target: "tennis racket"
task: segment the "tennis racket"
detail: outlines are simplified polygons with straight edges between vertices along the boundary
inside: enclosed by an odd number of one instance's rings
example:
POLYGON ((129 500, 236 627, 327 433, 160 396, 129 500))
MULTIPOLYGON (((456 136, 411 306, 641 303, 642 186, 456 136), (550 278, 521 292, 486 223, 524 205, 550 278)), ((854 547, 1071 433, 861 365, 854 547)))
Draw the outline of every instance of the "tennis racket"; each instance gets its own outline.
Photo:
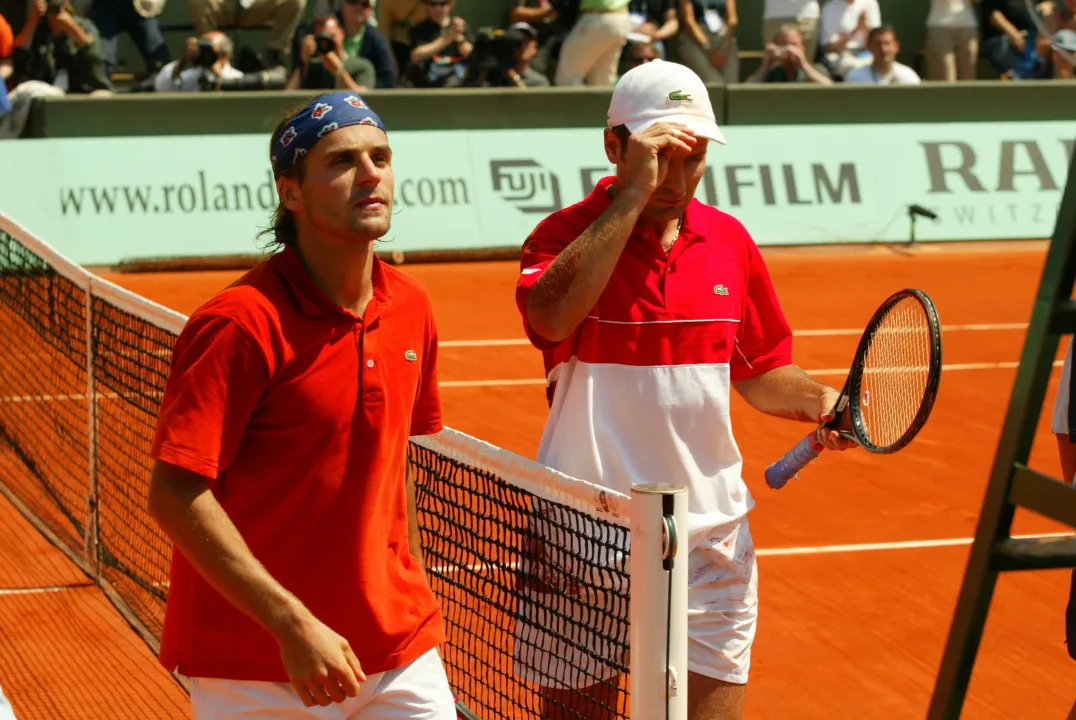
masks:
POLYGON ((853 440, 871 453, 892 454, 904 448, 924 426, 932 410, 940 381, 942 358, 941 328, 934 303, 924 292, 913 289, 905 289, 888 297, 875 312, 862 335, 848 375, 835 407, 835 417, 807 436, 780 459, 768 467, 765 474, 767 485, 778 490, 821 454, 824 447, 817 437, 822 428, 835 430, 844 438, 853 440))

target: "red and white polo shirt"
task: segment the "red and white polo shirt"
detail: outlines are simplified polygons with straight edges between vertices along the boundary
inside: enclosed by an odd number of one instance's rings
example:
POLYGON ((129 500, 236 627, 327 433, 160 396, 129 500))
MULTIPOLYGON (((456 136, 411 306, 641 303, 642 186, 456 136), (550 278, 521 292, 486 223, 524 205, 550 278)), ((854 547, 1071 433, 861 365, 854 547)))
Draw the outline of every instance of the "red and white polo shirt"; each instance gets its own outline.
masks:
POLYGON ((685 482, 689 487, 692 547, 707 530, 742 518, 755 504, 741 476, 742 457, 733 436, 729 412, 731 384, 791 363, 792 336, 759 250, 741 222, 694 199, 687 208, 680 236, 667 254, 655 232, 636 226, 598 303, 571 337, 558 344, 541 337, 530 327, 526 313, 527 294, 558 255, 609 207, 611 177, 603 179, 586 199, 543 220, 524 244, 516 298, 529 339, 544 355, 550 411, 536 460, 560 471, 627 494, 634 483, 685 482))

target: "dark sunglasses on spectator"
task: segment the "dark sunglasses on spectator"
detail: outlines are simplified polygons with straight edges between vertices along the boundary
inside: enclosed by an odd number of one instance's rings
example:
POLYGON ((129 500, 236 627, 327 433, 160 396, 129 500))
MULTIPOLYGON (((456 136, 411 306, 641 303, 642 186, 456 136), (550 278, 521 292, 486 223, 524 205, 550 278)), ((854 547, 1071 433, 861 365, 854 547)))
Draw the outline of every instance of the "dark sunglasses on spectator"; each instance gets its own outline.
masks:
POLYGON ((372 7, 372 0, 344 0, 345 4, 354 5, 365 8, 369 8, 372 7))
POLYGON ((425 4, 435 7, 447 6, 451 5, 452 0, 425 0, 425 4))

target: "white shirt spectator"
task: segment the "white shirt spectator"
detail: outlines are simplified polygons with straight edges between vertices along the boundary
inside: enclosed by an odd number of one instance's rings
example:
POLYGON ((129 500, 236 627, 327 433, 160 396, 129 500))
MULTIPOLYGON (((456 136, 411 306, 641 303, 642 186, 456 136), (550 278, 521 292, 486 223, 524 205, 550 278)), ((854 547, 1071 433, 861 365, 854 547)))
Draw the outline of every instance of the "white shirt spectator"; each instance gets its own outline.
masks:
POLYGON ((978 28, 978 20, 974 9, 972 0, 932 0, 931 9, 926 25, 929 27, 978 28))
POLYGON ((913 69, 900 63, 894 63, 887 74, 879 74, 871 64, 857 68, 848 73, 845 79, 846 83, 863 83, 883 85, 918 85, 922 81, 913 69))
POLYGON ((819 0, 765 0, 764 7, 764 19, 781 18, 816 19, 820 18, 820 7, 819 0))
MULTIPOLYGON (((202 67, 188 67, 180 73, 178 87, 174 80, 175 71, 180 61, 176 60, 164 66, 157 75, 155 82, 155 91, 160 92, 198 92, 201 88, 199 84, 204 72, 202 67)), ((224 66, 221 72, 221 79, 226 80, 237 79, 243 77, 243 73, 233 67, 229 63, 224 66)))
POLYGON ((840 33, 850 33, 856 30, 862 14, 866 13, 867 31, 856 32, 845 47, 845 52, 856 52, 866 47, 868 31, 881 25, 881 11, 877 0, 828 0, 822 9, 819 34, 822 46, 824 47, 836 41, 840 33))

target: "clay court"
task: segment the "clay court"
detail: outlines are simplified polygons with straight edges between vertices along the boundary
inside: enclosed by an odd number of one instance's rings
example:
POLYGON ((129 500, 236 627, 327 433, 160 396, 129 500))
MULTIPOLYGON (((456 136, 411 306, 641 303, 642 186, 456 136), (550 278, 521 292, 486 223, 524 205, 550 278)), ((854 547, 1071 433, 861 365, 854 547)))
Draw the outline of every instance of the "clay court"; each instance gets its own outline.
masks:
MULTIPOLYGON (((760 621, 748 694, 748 717, 753 720, 845 718, 899 720, 925 717, 1009 397, 1046 250, 1045 242, 1025 242, 888 248, 763 250, 796 339, 795 362, 832 385, 841 385, 860 333, 874 309, 889 293, 907 286, 924 290, 935 300, 944 329, 944 371, 935 411, 922 434, 897 456, 872 456, 860 451, 822 458, 781 491, 769 490, 761 477, 765 466, 802 437, 809 427, 759 415, 734 396, 732 418, 745 462, 745 478, 758 504, 749 517, 760 557, 760 621)), ((190 718, 185 694, 92 582, 5 503, 0 504, 0 683, 21 720, 190 718)), ((441 335, 440 378, 446 425, 533 459, 546 415, 541 357, 524 339, 513 296, 518 267, 512 262, 403 265, 426 285, 433 298, 441 335)), ((998 586, 965 709, 965 718, 1064 718, 1076 695, 1076 664, 1066 655, 1063 618, 1069 575, 1067 571, 1003 573, 998 586)), ((240 273, 200 273, 108 274, 110 280, 186 315, 240 273)), ((1058 369, 1054 369, 1030 465, 1056 477, 1060 472, 1049 416, 1058 369)), ((1068 533, 1067 529, 1040 517, 1018 513, 1014 534, 1068 533)))

